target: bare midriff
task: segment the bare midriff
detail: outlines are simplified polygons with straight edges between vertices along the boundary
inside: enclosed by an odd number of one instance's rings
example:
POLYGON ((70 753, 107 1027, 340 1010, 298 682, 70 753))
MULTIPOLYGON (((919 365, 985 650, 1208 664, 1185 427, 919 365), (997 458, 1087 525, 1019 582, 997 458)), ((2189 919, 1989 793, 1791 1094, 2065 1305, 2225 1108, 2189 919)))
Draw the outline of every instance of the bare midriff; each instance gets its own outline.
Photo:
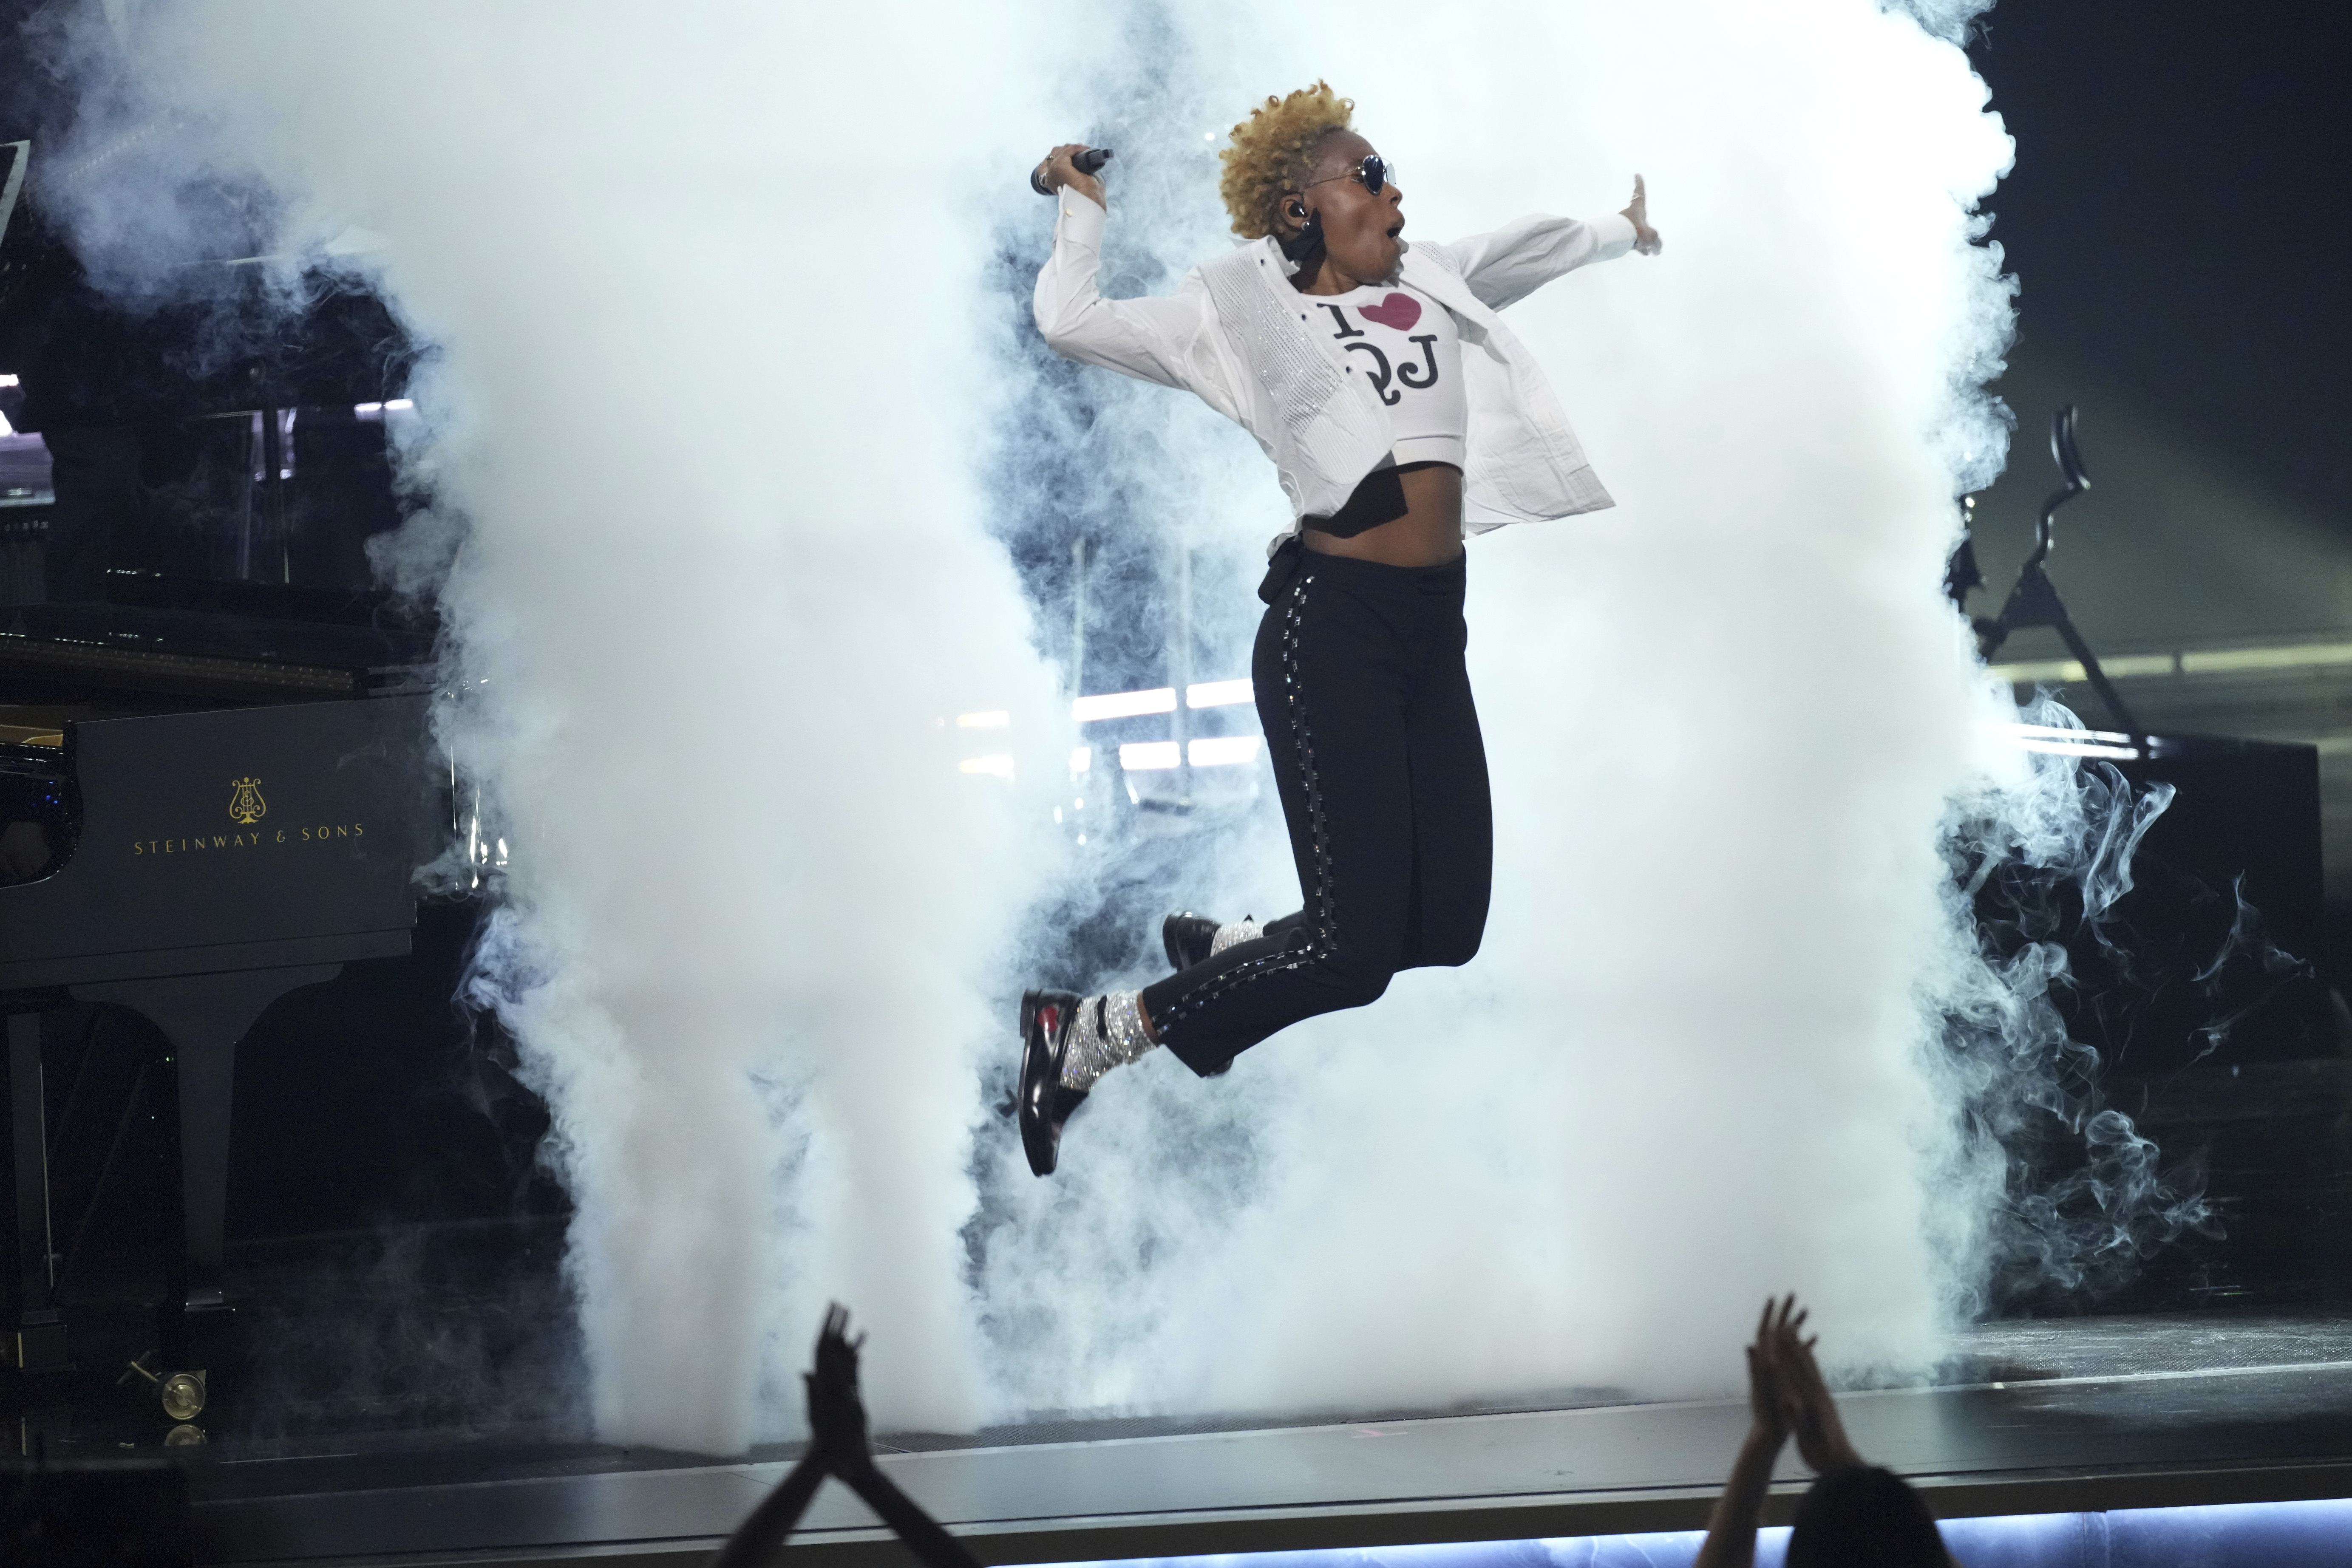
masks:
POLYGON ((1463 477, 1459 470, 1444 463, 1406 471, 1399 476, 1408 508, 1404 515, 1351 536, 1340 537, 1307 526, 1302 530, 1301 542, 1308 551, 1404 567, 1423 567, 1448 564, 1464 555, 1463 510, 1463 477))

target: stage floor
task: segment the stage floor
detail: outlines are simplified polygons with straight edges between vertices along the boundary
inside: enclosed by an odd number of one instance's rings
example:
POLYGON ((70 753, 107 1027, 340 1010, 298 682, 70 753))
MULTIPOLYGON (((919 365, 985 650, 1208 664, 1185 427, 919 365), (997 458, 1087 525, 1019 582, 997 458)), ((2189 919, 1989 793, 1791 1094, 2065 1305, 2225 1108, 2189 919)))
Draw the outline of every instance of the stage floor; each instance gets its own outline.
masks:
MULTIPOLYGON (((883 1463, 898 1482, 990 1563, 1034 1563, 1697 1529, 1745 1428, 1739 1402, 1645 1404, 1599 1394, 1551 1402, 1565 1407, 1225 1427, 1123 1422, 887 1441, 883 1463)), ((1920 1483, 1945 1518, 2352 1496, 2352 1319, 2212 1315, 2009 1322, 1973 1333, 1945 1385, 1847 1395, 1846 1420, 1859 1449, 1920 1483)), ((548 1440, 413 1432, 264 1443, 226 1439, 186 1453, 198 1501, 200 1560, 221 1563, 524 1561, 683 1564, 700 1561, 783 1470, 788 1452, 736 1464, 548 1440)), ((826 1488, 795 1538, 796 1556, 905 1562, 862 1506, 839 1487, 826 1488)), ((1791 1453, 1782 1511, 1801 1480, 1791 1453)))

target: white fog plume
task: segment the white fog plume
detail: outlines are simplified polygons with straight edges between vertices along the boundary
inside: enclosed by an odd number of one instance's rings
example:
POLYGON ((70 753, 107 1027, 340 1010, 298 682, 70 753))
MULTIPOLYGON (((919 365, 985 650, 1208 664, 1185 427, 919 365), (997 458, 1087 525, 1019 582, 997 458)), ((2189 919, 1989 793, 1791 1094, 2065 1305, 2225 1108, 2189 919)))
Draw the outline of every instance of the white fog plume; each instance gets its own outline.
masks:
POLYGON ((953 714, 986 706, 1051 706, 1012 572, 978 528, 964 467, 982 380, 966 306, 979 284, 962 193, 988 162, 951 131, 1024 78, 1020 50, 983 15, 943 8, 922 26, 930 62, 905 70, 887 16, 756 5, 226 4, 137 7, 84 38, 94 79, 119 47, 133 73, 85 97, 84 142, 161 122, 79 200, 118 277, 224 253, 199 223, 132 222, 145 211, 201 215, 208 180, 258 175, 277 197, 277 246, 299 254, 356 225, 383 243, 358 260, 435 356, 414 392, 425 428, 408 455, 437 502, 383 564, 395 572, 457 552, 446 592, 455 676, 472 685, 447 736, 515 853, 484 975, 556 1115, 556 1157, 580 1207, 571 1248, 599 1429, 611 1437, 723 1452, 799 1418, 783 1383, 828 1295, 853 1301, 876 1340, 872 1396, 883 1420, 951 1427, 978 1418, 982 1395, 961 1276, 971 1135, 982 1118, 973 1046, 1004 1032, 987 998, 1004 911, 1025 897, 1019 820, 996 779, 959 775, 953 714))
MULTIPOLYGON (((951 1427, 1051 1408, 1255 1409, 1507 1397, 1577 1384, 1668 1394, 1728 1386, 1738 1337, 1767 1291, 1801 1289, 1845 1361, 1920 1366, 1981 1270, 1985 1158, 1962 1145, 1936 1040, 1958 931, 1938 847, 1950 800, 1990 766, 1979 726, 1998 706, 1938 587, 1958 492, 1998 469, 2006 434, 1972 389, 1997 367, 2010 308, 1971 214, 2011 152, 1949 31, 1864 0, 1626 5, 1348 4, 876 8, 217 3, 123 10, 138 82, 121 115, 181 115, 171 155, 119 162, 107 190, 134 205, 212 163, 257 171, 280 196, 289 247, 359 227, 383 238, 363 265, 434 351, 410 465, 438 502, 383 564, 396 573, 457 554, 445 601, 470 698, 450 738, 491 792, 517 864, 485 973, 556 1112, 599 1426, 610 1437, 727 1452, 795 1417, 781 1383, 827 1294, 871 1324, 873 1401, 885 1424, 951 1427), (1063 1176, 1034 1183, 981 1083, 1010 1051, 1005 946, 1040 891, 1110 876, 1041 835, 1068 737, 1013 571, 982 520, 1056 500, 1018 477, 1118 488, 1120 516, 1192 549, 1211 679, 1243 673, 1256 559, 1281 510, 1264 460, 1173 392, 1105 385, 1053 469, 1018 461, 1029 406, 997 239, 1051 216, 1017 182, 1045 146, 1128 118, 1111 177, 1113 249, 1153 288, 1222 244, 1212 152, 1251 100, 1325 77, 1359 102, 1359 125, 1401 166, 1412 235, 1452 238, 1531 211, 1612 212, 1642 171, 1667 250, 1575 275, 1513 310, 1621 506, 1472 544, 1472 654, 1496 789, 1499 879, 1486 951, 1469 969, 1403 977, 1376 1010, 1318 1020, 1201 1084, 1163 1056, 1108 1080, 1069 1133, 1063 1176), (958 775, 952 714, 1013 710, 1018 782, 958 775)), ((1276 915, 1297 897, 1278 829, 1263 810, 1164 892, 1276 915)))

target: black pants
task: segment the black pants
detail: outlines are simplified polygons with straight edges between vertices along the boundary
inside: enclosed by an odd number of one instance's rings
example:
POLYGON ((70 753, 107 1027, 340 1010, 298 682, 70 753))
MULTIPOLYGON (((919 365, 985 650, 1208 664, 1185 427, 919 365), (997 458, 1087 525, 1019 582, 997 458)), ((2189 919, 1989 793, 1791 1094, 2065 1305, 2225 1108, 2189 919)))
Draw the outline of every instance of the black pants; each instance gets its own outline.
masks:
POLYGON ((1264 935, 1145 989, 1144 1005, 1164 1045, 1200 1074, 1221 1071, 1234 1055, 1297 1020, 1375 1001, 1399 969, 1465 964, 1477 951, 1487 911, 1492 869, 1492 813, 1482 740, 1465 668, 1465 563, 1413 570, 1286 549, 1269 579, 1270 606, 1257 635, 1252 666, 1255 697, 1293 848, 1304 904, 1299 913, 1271 923, 1264 935))

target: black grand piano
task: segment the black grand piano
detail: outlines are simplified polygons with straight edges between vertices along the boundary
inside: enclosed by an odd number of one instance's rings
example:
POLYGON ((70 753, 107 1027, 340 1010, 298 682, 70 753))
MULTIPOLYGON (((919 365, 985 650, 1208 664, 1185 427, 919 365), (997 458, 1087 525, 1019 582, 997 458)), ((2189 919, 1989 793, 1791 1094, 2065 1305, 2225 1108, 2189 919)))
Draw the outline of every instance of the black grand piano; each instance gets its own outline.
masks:
POLYGON ((371 586, 366 540, 397 524, 385 421, 406 379, 407 341, 376 300, 327 279, 307 317, 290 321, 266 299, 255 268, 191 271, 188 297, 157 311, 125 311, 95 291, 26 172, 28 143, 0 144, 0 409, 53 482, 0 486, 7 538, 44 540, 37 570, 0 573, 0 1002, 7 1040, 5 1176, 13 1244, 0 1301, 0 1383, 70 1368, 77 1352, 60 1294, 135 1118, 160 1112, 176 1173, 154 1376, 175 1419, 194 1416, 235 1340, 221 1277, 235 1052, 265 1008, 356 961, 406 954, 417 915, 416 869, 440 847, 449 802, 426 764, 434 627, 371 586), (119 1114, 89 1112, 103 1089, 86 1052, 51 1051, 61 1020, 113 1009, 140 1014, 159 1038, 119 1114), (97 1182, 52 1183, 63 1135, 97 1128, 97 1182))
POLYGON ((166 1409, 184 1420, 204 1405, 207 1371, 230 1354, 233 1320, 221 1277, 235 1049, 264 1009, 293 989, 333 978, 349 961, 407 954, 419 895, 414 876, 448 809, 425 771, 428 647, 417 632, 121 606, 23 607, 0 626, 0 817, 16 856, 0 890, 0 1011, 6 1014, 15 1239, 5 1357, 20 1375, 68 1368, 74 1346, 55 1295, 86 1227, 80 1216, 52 1213, 47 1167, 49 1086, 43 1083, 42 1013, 74 1004, 103 1003, 143 1015, 166 1041, 163 1104, 174 1109, 179 1199, 167 1291, 157 1322, 166 1409))

